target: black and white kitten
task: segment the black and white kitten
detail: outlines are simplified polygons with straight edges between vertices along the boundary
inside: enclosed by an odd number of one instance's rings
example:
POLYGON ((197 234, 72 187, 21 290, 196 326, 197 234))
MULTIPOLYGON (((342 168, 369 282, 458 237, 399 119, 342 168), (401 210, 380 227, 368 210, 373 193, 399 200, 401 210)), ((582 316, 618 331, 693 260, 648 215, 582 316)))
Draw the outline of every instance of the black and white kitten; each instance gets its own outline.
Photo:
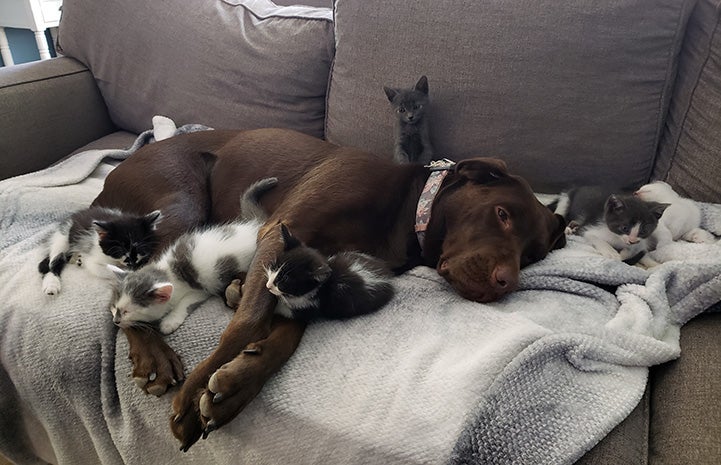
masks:
POLYGON ((265 219, 258 218, 265 215, 256 201, 263 193, 277 184, 277 178, 268 178, 251 185, 241 198, 241 209, 250 219, 237 221, 227 224, 210 226, 183 234, 158 258, 144 267, 134 271, 129 271, 110 266, 119 282, 111 303, 111 311, 114 323, 120 327, 139 326, 156 323, 162 333, 168 334, 176 330, 184 321, 193 307, 212 296, 223 296, 228 285, 240 274, 247 271, 257 248, 257 234, 265 219))
POLYGON ((644 266, 649 267, 659 265, 646 253, 656 246, 650 239, 668 205, 656 202, 646 202, 630 194, 615 194, 611 188, 599 186, 589 186, 572 189, 567 194, 567 203, 563 202, 558 207, 567 210, 560 213, 570 222, 566 233, 576 233, 587 239, 601 255, 631 264, 639 263, 644 266))
POLYGON ((315 249, 304 245, 292 235, 285 225, 281 223, 281 231, 285 246, 284 251, 278 259, 265 270, 268 278, 266 287, 280 299, 275 312, 287 317, 307 321, 323 318, 330 319, 344 319, 374 312, 390 301, 394 294, 394 289, 390 280, 392 273, 383 261, 359 252, 342 252, 327 258, 315 249))
POLYGON ((111 264, 124 268, 135 269, 145 264, 159 243, 155 233, 162 214, 157 210, 142 216, 125 213, 119 210, 93 206, 75 213, 55 231, 48 241, 48 255, 38 264, 38 269, 42 276, 42 289, 45 294, 54 295, 61 291, 60 275, 66 264, 71 260, 98 277, 110 277, 105 266, 111 264))
POLYGON ((429 95, 428 82, 426 76, 422 76, 412 89, 397 89, 384 86, 384 91, 396 114, 395 133, 394 160, 398 163, 418 162, 424 164, 429 164, 433 156, 433 150, 430 140, 428 117, 426 113, 429 102, 429 95))

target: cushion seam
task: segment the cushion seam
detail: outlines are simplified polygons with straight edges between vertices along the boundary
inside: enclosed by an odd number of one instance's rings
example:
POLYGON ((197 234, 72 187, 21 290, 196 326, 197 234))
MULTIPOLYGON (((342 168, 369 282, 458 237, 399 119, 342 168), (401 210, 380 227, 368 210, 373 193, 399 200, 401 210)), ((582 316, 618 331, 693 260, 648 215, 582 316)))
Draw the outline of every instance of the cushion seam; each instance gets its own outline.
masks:
POLYGON ((75 75, 87 72, 91 72, 87 69, 64 73, 42 78, 27 80, 21 82, 10 84, 4 86, 0 86, 0 89, 5 89, 23 85, 46 81, 75 75))

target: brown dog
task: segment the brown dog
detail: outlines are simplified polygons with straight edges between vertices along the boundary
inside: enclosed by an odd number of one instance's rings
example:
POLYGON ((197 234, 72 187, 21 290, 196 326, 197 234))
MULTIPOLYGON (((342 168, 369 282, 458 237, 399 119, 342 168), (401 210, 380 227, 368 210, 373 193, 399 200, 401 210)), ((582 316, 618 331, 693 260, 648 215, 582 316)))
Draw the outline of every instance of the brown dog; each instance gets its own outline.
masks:
MULTIPOLYGON (((502 160, 478 158, 463 161, 448 171, 433 201, 422 252, 414 231, 416 207, 430 171, 419 165, 398 165, 355 149, 340 147, 293 131, 268 129, 242 132, 216 131, 179 136, 141 149, 112 172, 95 204, 116 207, 139 213, 160 209, 172 220, 160 224, 160 233, 166 242, 206 219, 207 205, 212 205, 212 222, 231 221, 238 216, 240 194, 253 182, 272 175, 279 179, 278 187, 263 198, 264 209, 272 214, 259 235, 258 251, 248 273, 241 301, 216 350, 194 369, 174 399, 171 429, 186 451, 197 439, 231 420, 254 398, 268 378, 292 355, 304 331, 301 324, 272 316, 276 300, 266 289, 263 268, 282 251, 278 222, 286 223, 299 239, 329 255, 342 250, 357 250, 376 256, 401 269, 421 262, 436 269, 461 296, 481 302, 494 301, 517 288, 520 267, 544 258, 550 250, 565 244, 564 222, 537 201, 525 180, 509 174, 502 160), (211 157, 203 152, 211 152, 218 158, 212 167, 211 157)), ((159 394, 183 374, 176 354, 156 335, 129 330, 125 331, 130 341, 134 375, 147 392, 159 394)))

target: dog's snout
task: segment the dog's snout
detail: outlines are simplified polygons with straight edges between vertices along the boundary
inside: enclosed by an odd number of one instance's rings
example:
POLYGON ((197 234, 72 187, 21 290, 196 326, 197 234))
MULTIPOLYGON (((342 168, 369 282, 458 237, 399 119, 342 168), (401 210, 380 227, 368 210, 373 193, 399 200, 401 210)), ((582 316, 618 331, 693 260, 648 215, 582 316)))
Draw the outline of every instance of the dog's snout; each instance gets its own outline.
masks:
POLYGON ((504 293, 513 291, 517 288, 518 282, 517 275, 512 268, 506 265, 497 265, 494 269, 491 278, 491 284, 496 290, 504 293))

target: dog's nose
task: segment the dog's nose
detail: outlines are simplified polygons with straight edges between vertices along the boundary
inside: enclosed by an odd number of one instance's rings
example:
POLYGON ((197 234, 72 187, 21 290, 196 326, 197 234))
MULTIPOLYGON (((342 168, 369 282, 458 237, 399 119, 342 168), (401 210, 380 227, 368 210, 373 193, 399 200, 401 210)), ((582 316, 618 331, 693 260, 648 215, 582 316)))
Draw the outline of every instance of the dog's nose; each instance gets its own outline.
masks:
POLYGON ((518 280, 517 275, 511 267, 506 265, 497 265, 494 270, 491 277, 491 284, 497 291, 506 292, 510 292, 516 289, 518 284, 518 280))

